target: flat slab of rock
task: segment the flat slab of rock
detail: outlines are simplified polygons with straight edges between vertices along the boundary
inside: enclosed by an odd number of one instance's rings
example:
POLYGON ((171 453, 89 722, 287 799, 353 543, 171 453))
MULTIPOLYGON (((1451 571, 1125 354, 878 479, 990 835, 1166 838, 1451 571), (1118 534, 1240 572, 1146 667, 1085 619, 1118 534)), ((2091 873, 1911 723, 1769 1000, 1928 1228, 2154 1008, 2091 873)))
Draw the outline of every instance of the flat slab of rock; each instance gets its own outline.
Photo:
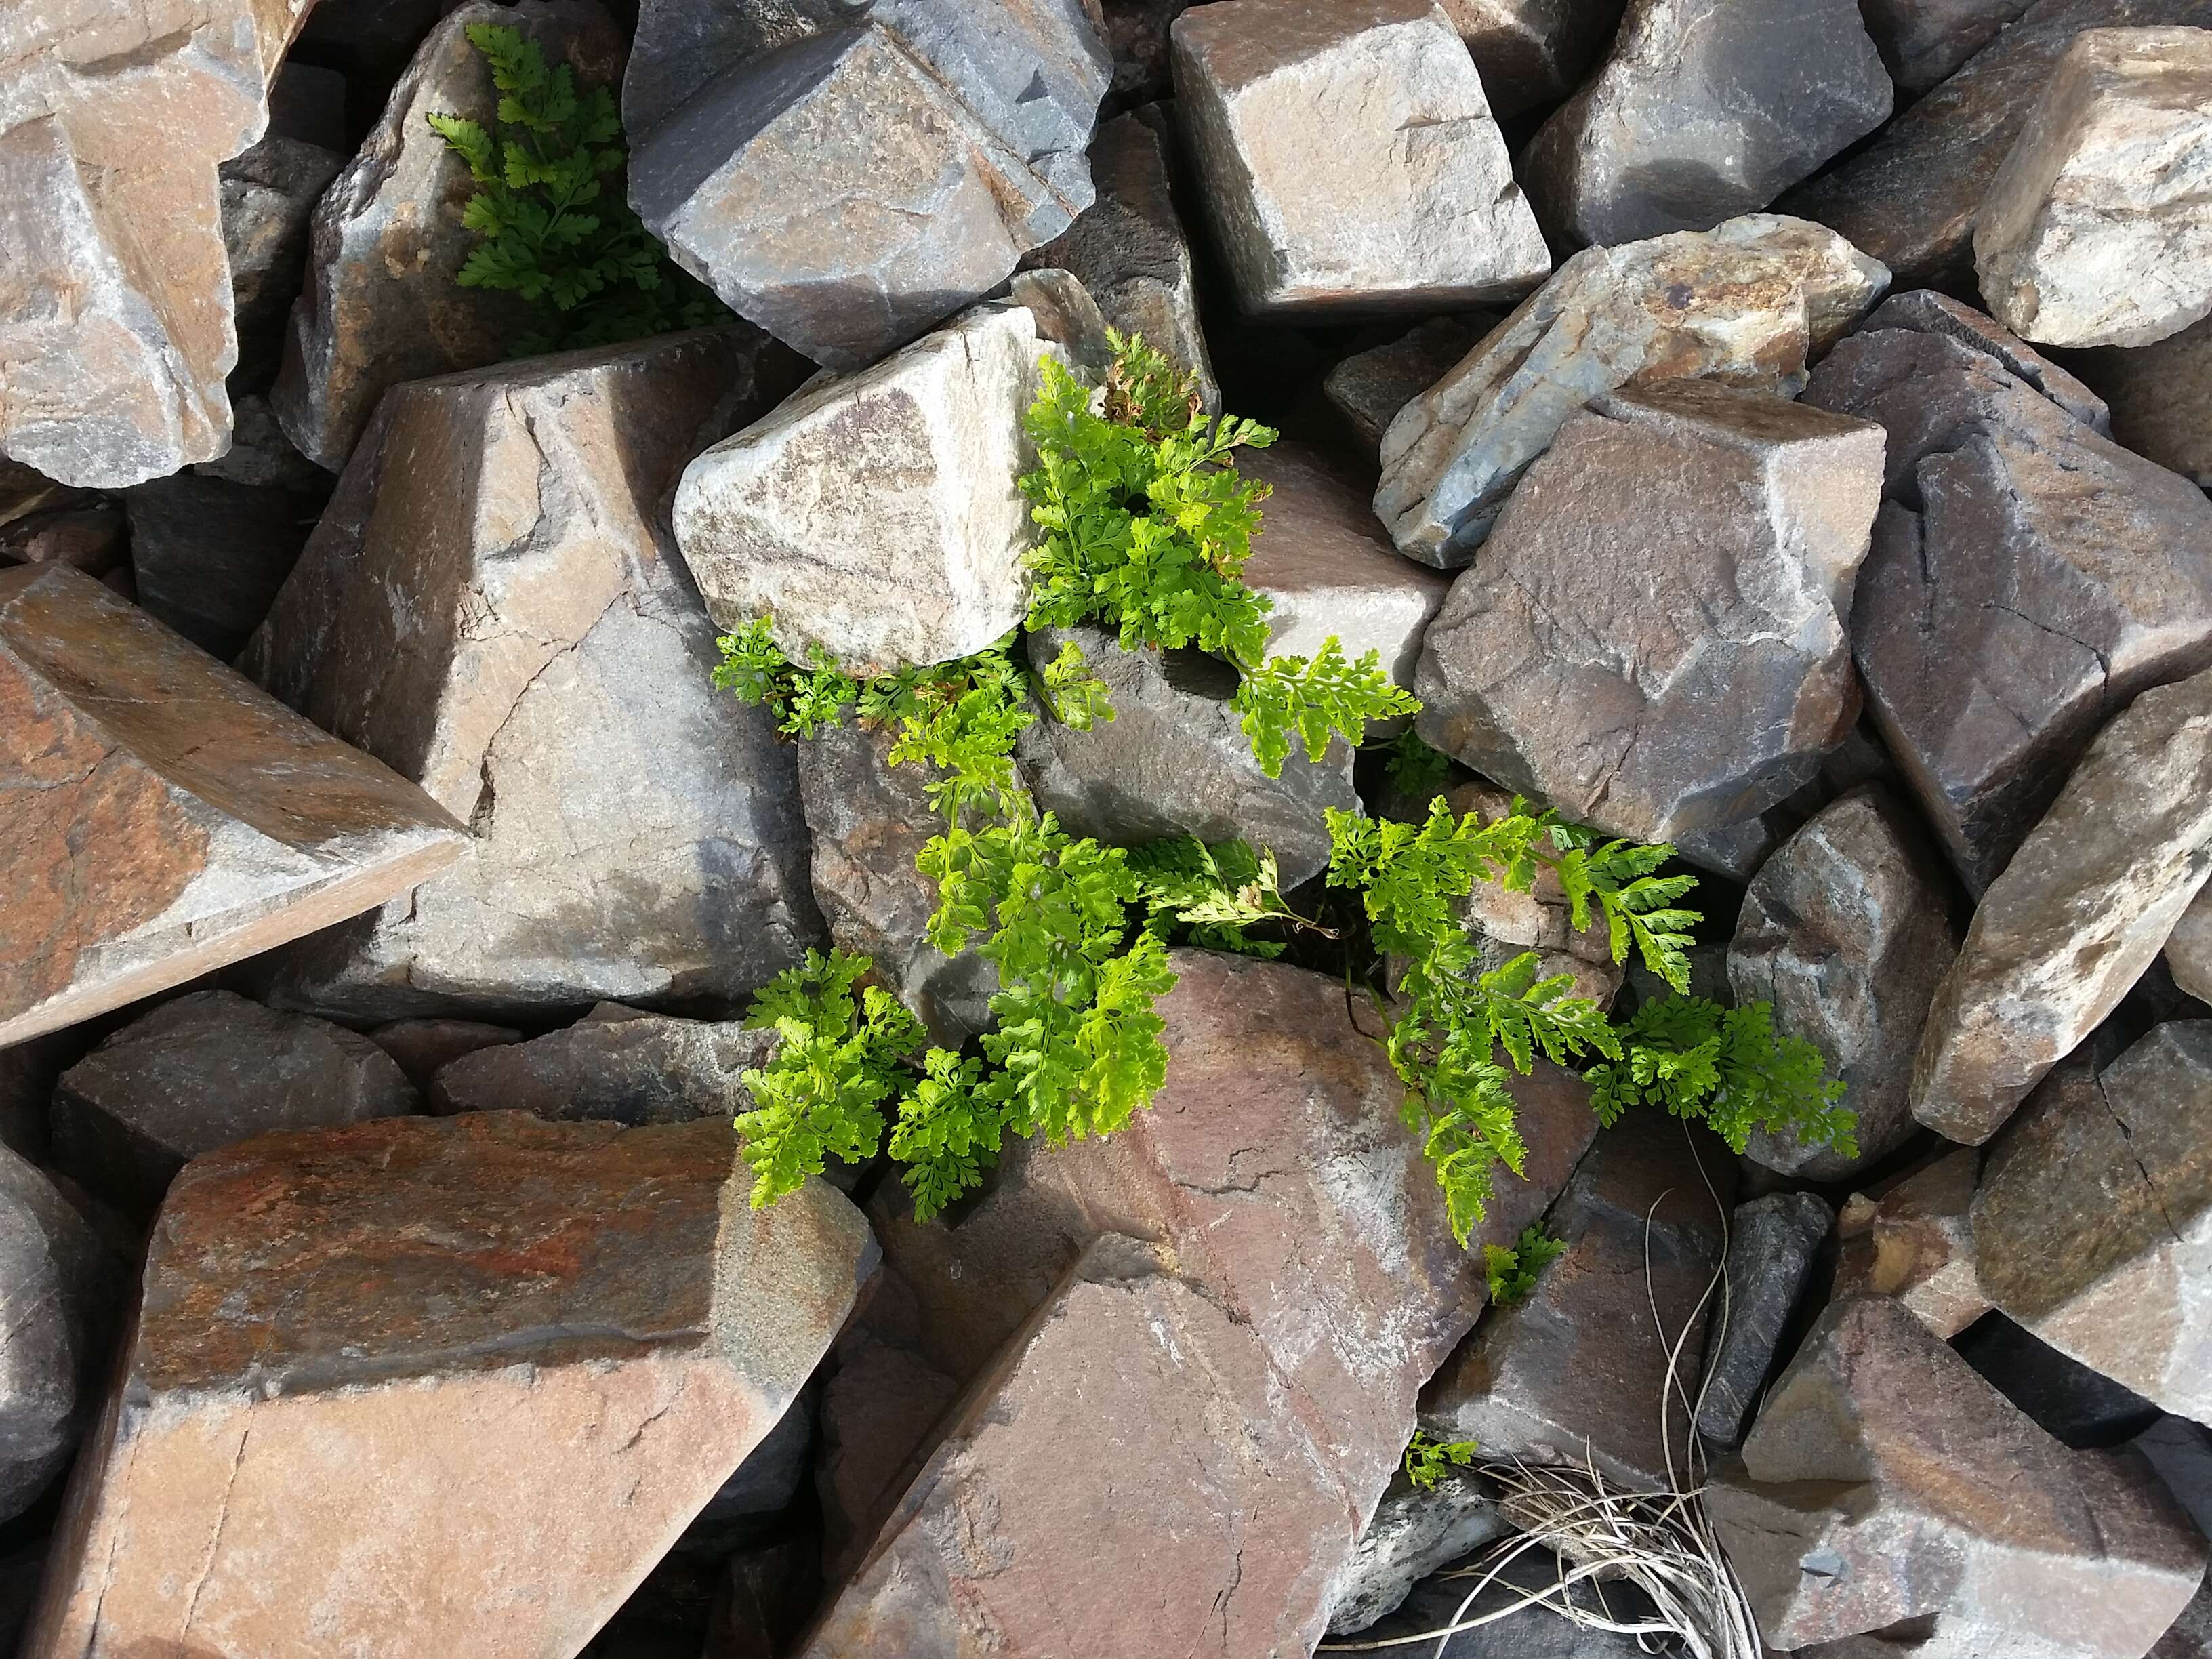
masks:
POLYGON ((750 1030, 738 1022, 702 1021, 652 1014, 605 1002, 572 1026, 526 1042, 490 1044, 451 1060, 437 1071, 429 1088, 429 1109, 442 1113, 509 1109, 526 1111, 549 1121, 606 1120, 634 1127, 736 1116, 755 1104, 740 1080, 744 1071, 765 1065, 778 1041, 772 1031, 750 1030))
POLYGON ((1481 80, 1449 18, 1431 0, 1227 0, 1185 11, 1171 29, 1176 111, 1240 307, 1249 316, 1285 319, 1446 310, 1524 293, 1549 274, 1550 258, 1490 112, 1481 80))
POLYGON ((2144 347, 2099 349, 2075 359, 2075 367, 2111 406, 2111 433, 2123 445, 2206 488, 2212 488, 2212 318, 2207 318, 2156 343, 2144 347))
POLYGON ((1939 1337, 1948 1340, 1982 1317, 1992 1306, 1978 1279, 1970 1213, 1982 1167, 1983 1153, 1974 1147, 1954 1147, 1881 1188, 1852 1195, 1838 1214, 1838 1249, 1832 1299, 1870 1295, 1896 1300, 1939 1337))
POLYGON ((1802 387, 1805 362, 1832 343, 1883 290, 1888 273, 1824 228, 1775 216, 1753 214, 1705 232, 1686 232, 1574 255, 1453 370, 1398 413, 1384 435, 1376 509, 1401 553, 1446 568, 1469 563, 1528 465, 1545 451, 1563 423, 1591 399, 1630 384, 1702 375, 1792 397, 1802 387))
POLYGON ((1722 1311, 1710 1322, 1695 1425, 1708 1441, 1725 1448, 1740 1444, 1780 1357, 1787 1328, 1813 1280, 1820 1254, 1834 1222, 1834 1212, 1817 1194, 1774 1193, 1738 1206, 1732 1214, 1726 1260, 1728 1279, 1722 1311))
POLYGON ((1756 392, 1680 380, 1615 392, 1571 416, 1519 484, 1473 568, 1460 576, 1425 639, 1416 684, 1422 738, 1499 784, 1549 802, 1570 819, 1648 842, 1738 823, 1776 805, 1817 775, 1824 751, 1842 741, 1859 714, 1844 621, 1881 490, 1882 431, 1756 392))
POLYGON ((48 1659, 95 1651, 200 1648, 337 1657, 371 1632, 378 1652, 545 1659, 577 1653, 787 1408, 852 1305, 874 1253, 859 1212, 818 1179, 773 1207, 748 1206, 750 1176, 726 1123, 628 1130, 499 1114, 399 1119, 264 1139, 199 1159, 175 1187, 149 1245, 143 1309, 118 1389, 76 1474, 26 1655, 48 1659))
POLYGON ((1977 1146, 1988 1139, 2056 1063, 2087 1037, 2153 962, 2174 925, 2212 872, 2212 671, 2143 694, 2098 736, 2054 804, 1980 902, 1960 955, 1941 984, 1924 1030, 1911 1088, 1915 1117, 1952 1139, 1977 1146))
POLYGON ((476 844, 463 867, 350 927, 310 942, 267 969, 276 1000, 362 1018, 578 1011, 597 1000, 681 1000, 702 1012, 735 1012, 752 991, 819 940, 793 759, 765 715, 713 689, 716 632, 681 570, 658 506, 686 458, 772 403, 796 371, 787 353, 735 326, 411 383, 386 395, 277 604, 241 661, 259 680, 319 724, 362 744, 471 824, 476 844))
POLYGON ((0 768, 16 805, 0 852, 0 889, 12 896, 0 912, 0 1044, 13 1043, 155 993, 385 902, 455 862, 467 843, 461 825, 406 779, 299 717, 88 577, 64 565, 0 569, 0 768))
POLYGON ((1976 215, 1972 241, 1978 286, 1997 319, 2026 338, 2063 346, 2146 345, 2166 338, 2212 309, 2212 30, 2185 27, 2088 29, 2063 52, 1976 215))

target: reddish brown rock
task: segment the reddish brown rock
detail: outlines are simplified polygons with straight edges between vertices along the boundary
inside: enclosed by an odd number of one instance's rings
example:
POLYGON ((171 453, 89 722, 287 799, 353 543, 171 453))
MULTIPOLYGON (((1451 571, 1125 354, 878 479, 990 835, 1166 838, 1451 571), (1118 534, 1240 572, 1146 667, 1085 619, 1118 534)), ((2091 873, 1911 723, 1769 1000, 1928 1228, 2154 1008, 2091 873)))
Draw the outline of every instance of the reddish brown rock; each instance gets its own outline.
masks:
POLYGON ((0 792, 12 801, 0 859, 0 1044, 14 1042, 139 998, 379 904, 455 861, 466 842, 459 825, 411 783, 302 720, 84 574, 64 566, 0 570, 0 792))
POLYGON ((852 1304, 873 1251, 860 1215, 822 1182, 764 1210, 749 1207, 750 1176, 726 1123, 636 1130, 481 1114, 270 1136, 198 1160, 175 1187, 149 1246, 143 1314, 102 1426, 79 1467, 25 1654, 40 1659, 91 1654, 454 1655, 545 1659, 576 1654, 787 1408, 852 1304))
POLYGON ((1980 1318, 1991 1306, 1977 1274, 1970 1212, 1984 1156, 1978 1148, 1954 1148, 1875 1192, 1853 1194, 1838 1213, 1839 1253, 1832 1293, 1836 1301, 1856 1296, 1875 1296, 1896 1299, 1942 1339, 1953 1337, 1980 1318))

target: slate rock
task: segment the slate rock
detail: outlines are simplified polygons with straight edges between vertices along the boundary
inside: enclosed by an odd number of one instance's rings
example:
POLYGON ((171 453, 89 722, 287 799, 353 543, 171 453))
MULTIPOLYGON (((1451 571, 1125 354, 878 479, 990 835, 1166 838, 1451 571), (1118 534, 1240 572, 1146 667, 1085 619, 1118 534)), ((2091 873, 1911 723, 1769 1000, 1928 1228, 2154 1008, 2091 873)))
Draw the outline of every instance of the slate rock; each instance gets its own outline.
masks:
POLYGON ((2212 896, 2201 892, 2177 923, 2165 946, 2166 958, 2177 986, 2185 994, 2203 1002, 2212 1003, 2212 896))
POLYGON ((299 499, 287 490, 182 473, 134 487, 125 493, 131 564, 138 605, 211 654, 227 660, 235 656, 264 618, 297 559, 314 520, 299 499))
POLYGON ((874 1254, 859 1213, 819 1180, 769 1208, 750 1208, 750 1173, 726 1122, 630 1129, 499 1114, 397 1119, 267 1138, 198 1159, 174 1188, 149 1246, 143 1314, 102 1425, 82 1460, 27 1656, 208 1644, 258 1653, 331 1651, 330 1632, 371 1632, 386 1651, 514 1656, 576 1652, 787 1409, 852 1305, 874 1254))
POLYGON ((271 993, 282 1001, 373 1021, 413 1015, 558 1018, 605 999, 725 1014, 819 940, 793 760, 766 716, 712 687, 716 631, 678 563, 659 505, 684 459, 770 404, 789 381, 788 357, 749 331, 732 326, 409 384, 387 394, 275 608, 241 659, 252 674, 317 722, 362 744, 471 823, 476 842, 460 869, 264 967, 271 993))
POLYGON ((1783 1173, 1820 1182, 1848 1177, 1883 1160, 1916 1131, 1908 1098, 1911 1073, 1929 1004, 1957 949, 1942 873, 1916 823, 1886 791, 1872 787, 1847 794, 1814 816, 1762 865, 1746 893, 1728 960, 1737 1004, 1770 1001, 1777 1032, 1811 1042, 1846 1089, 1843 1104, 1856 1115, 1856 1158, 1798 1141, 1786 1132, 1754 1131, 1747 1153, 1755 1163, 1783 1173))
POLYGON ((1577 246, 1615 244, 1679 230, 1706 230, 1740 213, 1756 211, 1888 118, 1893 88, 1853 0, 1821 0, 1812 5, 1725 6, 1717 0, 1631 0, 1605 65, 1547 121, 1520 156, 1519 171, 1540 221, 1554 238, 1577 246))
POLYGON ((1039 387, 1039 356, 1054 355, 1026 307, 1001 303, 977 308, 860 374, 820 380, 690 462, 674 495, 673 534, 713 619, 726 629, 767 616, 787 656, 805 662, 817 646, 848 672, 862 677, 966 657, 985 648, 1022 622, 1028 601, 1024 557, 1036 532, 1017 482, 1035 459, 1023 419, 1039 387))
POLYGON ((2061 1443, 2078 1449, 2115 1446, 2129 1441, 2154 1423, 2161 1414, 2157 1406, 2130 1389, 2054 1349, 1998 1311, 1985 1316, 1952 1340, 1954 1349, 2011 1402, 2061 1443))
POLYGON ((2074 1049, 2116 1006, 2155 957, 2175 922, 2212 873, 2212 672, 2144 693, 2099 735, 2048 811, 1981 901, 1958 957, 1943 979, 1926 1023, 1911 1086, 1913 1113, 1921 1122, 1965 1145, 1986 1142, 2058 1060, 2074 1049))
POLYGON ((1316 764, 1295 741, 1277 779, 1265 776, 1230 702, 1238 682, 1233 667, 1196 651, 1124 651, 1105 629, 1087 626, 1036 630, 1024 636, 1033 666, 1049 663, 1067 642, 1077 644, 1091 673, 1104 683, 1116 717, 1081 731, 1044 715, 1019 735, 1016 750, 1018 772, 1042 810, 1054 813, 1068 833, 1124 846, 1187 833, 1211 843, 1237 836, 1276 854, 1285 892, 1325 869, 1331 851, 1324 810, 1358 811, 1350 748, 1337 736, 1316 764))
POLYGON ((313 1017, 273 1011, 228 991, 204 990, 182 995, 130 1022, 61 1076, 52 1110, 52 1159, 55 1167, 136 1218, 150 1216, 179 1170, 197 1156, 270 1132, 331 1127, 416 1112, 420 1097, 395 1061, 368 1037, 313 1017))
POLYGON ((1778 803, 1817 775, 1824 750, 1841 742, 1859 714, 1844 623, 1880 490, 1881 431, 1755 392, 1681 380, 1621 390, 1571 416, 1518 486, 1475 565, 1458 578, 1425 640, 1416 684, 1422 738, 1484 775, 1613 835, 1653 842, 1739 822, 1778 803))
POLYGON ((1335 1590, 1328 1629, 1332 1636, 1362 1633, 1404 1604, 1420 1580, 1513 1532, 1513 1524, 1478 1480, 1454 1472, 1430 1490, 1415 1487, 1401 1471, 1392 1480, 1376 1507, 1335 1590))
POLYGON ((0 838, 0 1045, 19 1042, 156 992, 380 904, 453 864, 466 844, 461 826, 404 778, 302 720, 82 573, 52 564, 0 571, 0 769, 16 800, 8 835, 0 838))
POLYGON ((2064 1449, 2033 1424, 1899 1304, 1875 1297, 1832 1304, 1774 1390, 1743 1449, 1741 1468, 1722 1474, 1707 1492, 1712 1522, 1748 1593, 1766 1644, 1794 1649, 1911 1623, 1925 1652, 2033 1655, 2035 1659, 2114 1659, 2142 1654, 2191 1597, 2204 1568, 2205 1544, 2145 1463, 2064 1449))
POLYGON ((1480 78, 1446 15, 1431 0, 1224 0, 1184 12, 1171 28, 1177 115, 1237 301, 1247 316, 1284 319, 1446 310, 1525 293, 1549 274, 1550 258, 1489 110, 1480 78))
POLYGON ((441 1113, 510 1109, 531 1112, 550 1121, 607 1120, 632 1127, 734 1116, 755 1104, 740 1080, 743 1071, 764 1066, 776 1045, 775 1035, 733 1022, 701 1021, 648 1013, 603 1002, 574 1025, 525 1042, 489 1045, 451 1060, 437 1071, 429 1089, 429 1109, 441 1113))
POLYGON ((2212 1020, 2170 1021, 2154 1027, 2100 1074, 2081 1063, 2063 1066, 2041 1085, 1994 1147, 1971 1213, 1984 1288, 1999 1309, 2053 1347, 2174 1412, 2204 1421, 2212 1413, 2212 1287, 2204 1242, 2212 1232, 2212 1164, 2203 1128, 2212 1108, 2212 1020))
POLYGON ((1852 641, 1874 720, 1944 848, 1972 891, 1984 890, 2005 866, 2100 727, 2141 691, 2212 664, 2212 504, 2185 481, 2123 450, 2007 367, 1998 349, 1978 349, 1949 325, 1923 332, 1927 311, 1909 316, 1884 307, 1814 371, 1806 402, 1881 423, 1890 434, 1882 503, 1852 613, 1852 641))
POLYGON ((1863 9, 1866 27, 1898 88, 1910 93, 1925 93, 1938 84, 1990 43, 2027 9, 2031 0, 1868 0, 1863 9))
POLYGON ((1685 232, 1575 255, 1452 371, 1401 410, 1384 434, 1376 509, 1401 553, 1446 568, 1469 563, 1528 465, 1545 451, 1564 422, 1593 398, 1632 384, 1703 375, 1790 397, 1802 388, 1805 362, 1832 343, 1887 285, 1886 270, 1823 228, 1775 216, 1753 214, 1705 232, 1685 232))
POLYGON ((434 1075, 447 1063, 489 1047, 521 1042, 523 1035, 519 1030, 481 1022, 433 1017, 421 1017, 388 1022, 368 1032, 371 1040, 390 1054, 410 1080, 419 1088, 427 1089, 434 1075))
POLYGON ((1379 458, 1383 434, 1401 409, 1443 377, 1472 350, 1498 319, 1493 313, 1480 312, 1430 319, 1408 331, 1343 358, 1323 376, 1322 392, 1351 428, 1364 457, 1379 458))
POLYGON ((1829 1205, 1814 1193, 1773 1193, 1737 1206, 1732 1216, 1726 1259, 1727 1283, 1718 1316, 1709 1323, 1696 1425, 1709 1442, 1731 1448, 1741 1443, 1779 1359, 1790 1322, 1811 1287, 1820 1252, 1836 1218, 1829 1205))
POLYGON ((1974 1147, 1952 1147, 1869 1193, 1855 1193, 1839 1211, 1838 1261, 1832 1291, 1833 1300, 1870 1295, 1895 1299, 1942 1339, 1951 1339, 1989 1312, 1991 1304, 1979 1281, 1970 1212, 1982 1168, 1983 1153, 1974 1147))
POLYGON ((310 240, 310 222, 318 202, 348 160, 337 150, 273 131, 219 168, 222 234, 229 267, 240 373, 249 380, 266 382, 280 362, 287 318, 303 283, 310 240))
MULTIPOLYGON (((1948 295, 1927 289, 1892 294, 1862 322, 1857 331, 1870 332, 1890 327, 1946 337, 1996 360, 2008 374, 2037 390, 2070 416, 2104 436, 2112 436, 2112 414, 2106 399, 2092 386, 1983 313, 1948 295)), ((2068 354, 2069 362, 2077 365, 2087 360, 2084 354, 2068 354)))
POLYGON ((1620 0, 1439 0, 1476 64, 1492 112, 1501 122, 1554 105, 1583 83, 1614 36, 1623 9, 1620 0))
POLYGON ((2060 58, 1975 216, 1973 242, 1978 283, 1996 318, 2027 338, 2062 346, 2147 345, 2171 336, 2212 312, 2212 211, 2204 203, 2212 185, 2212 30, 2185 27, 2088 29, 2075 38, 2060 58))

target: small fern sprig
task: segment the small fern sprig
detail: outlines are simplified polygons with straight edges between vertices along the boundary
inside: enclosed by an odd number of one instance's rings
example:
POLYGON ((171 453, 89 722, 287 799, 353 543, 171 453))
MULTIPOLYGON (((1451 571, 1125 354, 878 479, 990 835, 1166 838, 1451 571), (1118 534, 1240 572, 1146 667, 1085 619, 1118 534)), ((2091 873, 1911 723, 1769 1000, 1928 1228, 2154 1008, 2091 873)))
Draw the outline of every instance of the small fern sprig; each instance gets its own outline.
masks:
POLYGON ((1548 1236, 1539 1224, 1526 1226, 1512 1247, 1488 1244, 1484 1247, 1485 1270, 1490 1303, 1493 1305, 1507 1305, 1523 1299, 1534 1290, 1538 1273, 1548 1263, 1564 1255, 1568 1248, 1565 1241, 1548 1236))
POLYGON ((1406 1448, 1401 1462, 1410 1485, 1421 1491, 1433 1491, 1452 1468, 1471 1467, 1480 1449, 1479 1443, 1472 1439, 1448 1443, 1440 1441, 1424 1430, 1416 1429, 1406 1448))
POLYGON ((1708 999, 1677 994, 1644 1003, 1620 1029, 1623 1054, 1592 1069, 1593 1103, 1601 1122, 1610 1127, 1625 1111, 1639 1105, 1660 1106, 1678 1118, 1703 1120, 1739 1155, 1745 1151, 1753 1129, 1791 1135, 1805 1145, 1827 1145, 1856 1158, 1855 1115, 1840 1105, 1845 1085, 1826 1078, 1822 1054, 1808 1041, 1774 1032, 1771 1004, 1761 1001, 1730 1010, 1708 999))

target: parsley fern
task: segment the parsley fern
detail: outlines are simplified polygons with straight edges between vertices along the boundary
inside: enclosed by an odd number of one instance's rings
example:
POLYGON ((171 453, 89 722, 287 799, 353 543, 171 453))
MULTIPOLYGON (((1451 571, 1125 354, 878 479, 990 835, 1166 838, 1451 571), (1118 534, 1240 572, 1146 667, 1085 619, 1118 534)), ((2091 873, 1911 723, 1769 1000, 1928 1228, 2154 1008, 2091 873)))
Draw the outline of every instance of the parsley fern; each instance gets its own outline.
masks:
POLYGON ((1471 1440, 1448 1443, 1438 1441, 1426 1431, 1417 1429, 1403 1452, 1402 1467, 1409 1482, 1419 1490, 1433 1491, 1452 1468, 1472 1465, 1480 1449, 1477 1442, 1471 1440))
POLYGON ((1534 1290, 1536 1276, 1542 1267, 1566 1253, 1566 1242, 1547 1235, 1540 1225, 1533 1224, 1524 1229, 1512 1247, 1487 1244, 1484 1248, 1485 1269, 1490 1302, 1494 1305, 1504 1305, 1524 1299, 1534 1290))

